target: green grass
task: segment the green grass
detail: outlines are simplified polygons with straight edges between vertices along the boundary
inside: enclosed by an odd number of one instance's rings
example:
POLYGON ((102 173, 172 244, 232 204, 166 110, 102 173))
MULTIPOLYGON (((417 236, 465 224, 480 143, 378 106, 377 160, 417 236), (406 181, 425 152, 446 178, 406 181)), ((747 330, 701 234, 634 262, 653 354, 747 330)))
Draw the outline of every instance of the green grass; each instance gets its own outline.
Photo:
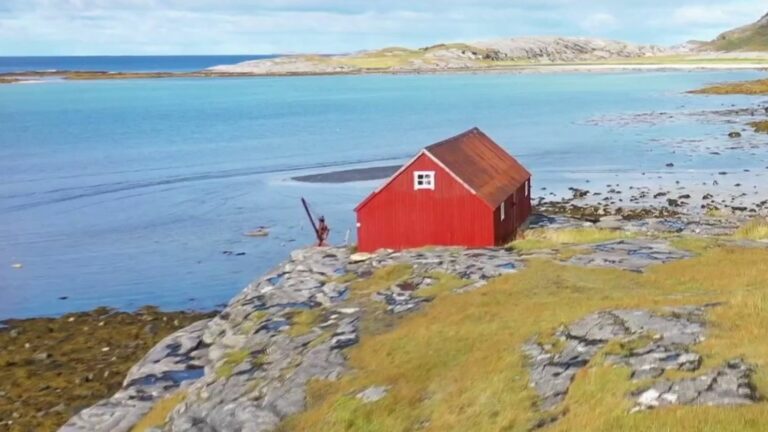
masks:
POLYGON ((711 49, 722 51, 768 51, 768 28, 764 26, 753 26, 738 32, 733 32, 722 40, 717 40, 710 44, 711 49))
POLYGON ((334 279, 333 282, 335 282, 341 284, 346 284, 358 279, 358 275, 353 272, 351 272, 340 276, 334 279))
POLYGON ((413 273, 413 267, 408 264, 397 264, 376 269, 371 277, 363 279, 357 279, 350 284, 350 290, 352 297, 368 296, 376 292, 388 288, 394 284, 404 281, 411 277, 413 273))
MULTIPOLYGON (((422 311, 406 316, 388 331, 373 335, 365 333, 360 344, 348 351, 350 369, 356 371, 333 382, 311 381, 308 396, 308 411, 287 420, 282 430, 301 431, 501 431, 528 431, 545 415, 534 409, 537 398, 529 386, 528 375, 520 345, 538 335, 552 335, 561 324, 572 322, 594 311, 616 308, 640 308, 659 310, 666 306, 725 302, 709 312, 707 339, 694 348, 704 357, 704 369, 718 365, 728 358, 742 357, 758 366, 754 382, 760 394, 768 394, 768 344, 762 343, 768 323, 768 251, 760 249, 715 248, 696 258, 651 267, 643 274, 610 269, 600 269, 561 265, 545 260, 533 260, 520 272, 498 278, 482 288, 465 294, 439 296, 422 311), (389 396, 373 404, 361 404, 353 395, 372 385, 390 386, 389 396)), ((746 407, 678 407, 628 415, 632 403, 626 394, 635 388, 625 367, 605 366, 596 360, 578 374, 561 410, 564 415, 546 431, 711 431, 763 431, 768 421, 768 404, 762 403, 746 407)), ((632 348, 634 342, 612 348, 619 352, 632 348)))
POLYGON ((250 357, 250 352, 247 350, 241 349, 228 352, 223 360, 216 369, 216 375, 221 378, 227 378, 231 376, 235 368, 244 362, 250 357))
POLYGON ((709 237, 687 236, 681 236, 679 237, 671 238, 669 242, 671 246, 677 249, 694 253, 699 255, 704 253, 711 249, 715 248, 721 245, 721 240, 716 238, 709 237))
POLYGON ((428 298, 434 298, 454 291, 467 285, 467 281, 459 278, 451 274, 439 272, 434 272, 427 276, 434 279, 435 283, 432 285, 421 289, 416 292, 417 296, 428 298))
POLYGON ((633 237, 633 234, 624 231, 593 228, 568 228, 564 229, 533 229, 525 232, 525 239, 514 241, 510 243, 506 246, 507 249, 521 252, 528 252, 549 249, 553 249, 565 245, 576 245, 597 243, 614 240, 633 237))
POLYGON ((653 334, 645 334, 626 340, 615 340, 611 341, 603 348, 602 353, 604 356, 611 355, 615 355, 626 356, 631 355, 633 351, 644 348, 653 342, 653 334))
POLYGON ((758 240, 764 240, 768 239, 768 219, 764 218, 755 218, 743 225, 736 231, 734 235, 737 239, 758 240))
POLYGON ((244 335, 252 335, 253 331, 257 329, 268 315, 267 311, 256 311, 250 315, 246 321, 241 325, 239 332, 244 335))
POLYGON ((293 314, 290 318, 291 325, 287 333, 292 337, 296 337, 304 335, 308 333, 319 324, 323 315, 323 311, 319 308, 311 308, 313 309, 302 310, 293 314))

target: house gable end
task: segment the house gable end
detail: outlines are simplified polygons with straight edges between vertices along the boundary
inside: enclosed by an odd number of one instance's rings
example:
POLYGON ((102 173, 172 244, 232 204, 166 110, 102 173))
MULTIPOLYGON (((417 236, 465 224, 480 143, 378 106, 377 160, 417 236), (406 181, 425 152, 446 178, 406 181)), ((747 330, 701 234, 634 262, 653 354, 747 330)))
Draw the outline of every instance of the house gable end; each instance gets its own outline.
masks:
MULTIPOLYGON (((466 189, 470 194, 477 195, 474 189, 473 189, 465 182, 449 169, 445 165, 426 150, 421 150, 415 157, 405 164, 372 193, 368 196, 355 208, 355 212, 359 212, 371 201, 401 176, 409 172, 411 167, 423 158, 427 158, 436 165, 445 173, 449 175, 466 189)), ((484 199, 482 201, 487 204, 484 199)))

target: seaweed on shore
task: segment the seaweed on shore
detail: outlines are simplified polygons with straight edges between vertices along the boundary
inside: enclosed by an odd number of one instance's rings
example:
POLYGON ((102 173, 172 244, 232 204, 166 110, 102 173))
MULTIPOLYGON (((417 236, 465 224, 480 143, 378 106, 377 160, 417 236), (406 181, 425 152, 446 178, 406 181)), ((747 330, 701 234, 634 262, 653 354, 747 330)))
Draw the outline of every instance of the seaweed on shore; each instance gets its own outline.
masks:
POLYGON ((759 80, 723 83, 691 91, 688 93, 698 94, 721 95, 732 95, 736 94, 749 95, 761 95, 768 94, 768 79, 761 79, 759 80))
POLYGON ((5 321, 0 329, 0 430, 12 432, 56 430, 77 412, 112 394, 119 389, 128 370, 162 339, 173 332, 212 315, 212 313, 186 312, 164 312, 152 307, 145 307, 133 313, 122 312, 106 308, 99 308, 89 312, 73 313, 56 318, 40 318, 5 321))

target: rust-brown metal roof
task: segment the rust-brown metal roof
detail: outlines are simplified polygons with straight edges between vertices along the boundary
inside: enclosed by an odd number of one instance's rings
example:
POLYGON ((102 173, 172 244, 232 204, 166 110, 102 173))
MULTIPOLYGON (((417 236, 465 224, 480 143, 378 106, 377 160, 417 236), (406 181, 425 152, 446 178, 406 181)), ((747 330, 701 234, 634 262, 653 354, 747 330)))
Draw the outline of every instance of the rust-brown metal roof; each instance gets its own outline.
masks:
POLYGON ((429 146, 424 150, 462 181, 487 203, 494 208, 498 206, 532 175, 520 163, 478 128, 473 128, 461 134, 429 146))

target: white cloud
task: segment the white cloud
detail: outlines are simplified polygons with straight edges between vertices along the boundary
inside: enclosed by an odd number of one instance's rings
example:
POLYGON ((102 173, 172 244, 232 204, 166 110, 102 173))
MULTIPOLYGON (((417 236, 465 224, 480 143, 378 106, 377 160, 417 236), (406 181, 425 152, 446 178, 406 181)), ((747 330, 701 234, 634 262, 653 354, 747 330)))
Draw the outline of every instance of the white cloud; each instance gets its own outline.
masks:
POLYGON ((752 5, 744 4, 721 5, 720 6, 708 5, 689 5, 676 8, 671 15, 669 22, 676 25, 686 26, 709 25, 741 25, 756 20, 760 17, 756 13, 757 8, 752 5))
POLYGON ((609 32, 614 30, 618 27, 619 23, 618 19, 614 15, 607 13, 596 13, 586 17, 580 24, 581 28, 590 33, 596 33, 609 32))
POLYGON ((391 45, 421 46, 441 42, 539 34, 579 35, 583 33, 637 42, 674 44, 694 37, 707 39, 728 28, 756 20, 767 7, 758 0, 663 0, 369 0, 365 1, 333 0, 0 0, 0 55, 63 54, 221 53, 322 52, 340 52, 391 45))

